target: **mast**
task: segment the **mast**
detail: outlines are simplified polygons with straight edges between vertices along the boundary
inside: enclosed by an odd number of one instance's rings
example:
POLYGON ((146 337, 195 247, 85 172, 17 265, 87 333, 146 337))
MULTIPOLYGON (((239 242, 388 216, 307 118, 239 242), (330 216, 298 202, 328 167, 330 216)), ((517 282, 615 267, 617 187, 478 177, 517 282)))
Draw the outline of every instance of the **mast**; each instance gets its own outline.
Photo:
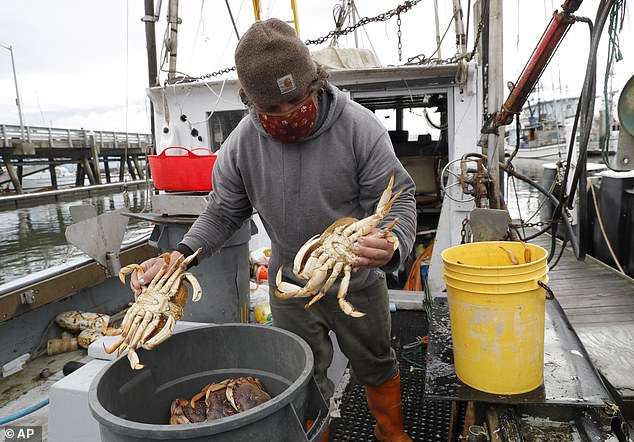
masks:
MULTIPOLYGON (((150 88, 158 85, 158 74, 156 48, 155 25, 158 18, 154 10, 153 0, 145 0, 145 16, 141 19, 145 24, 146 48, 148 68, 148 82, 150 88)), ((153 105, 150 99, 150 120, 152 139, 155 140, 155 126, 153 105)))
POLYGON ((8 46, 0 45, 1 46, 6 49, 10 52, 12 67, 13 74, 15 87, 16 97, 16 104, 18 108, 19 119, 21 131, 21 137, 24 141, 25 134, 24 133, 24 123, 21 104, 21 99, 20 99, 18 83, 16 71, 12 46, 8 46))
MULTIPOLYGON (((488 96, 488 106, 489 111, 501 108, 503 93, 503 21, 503 9, 502 0, 489 0, 489 11, 487 31, 488 37, 488 58, 487 62, 488 72, 487 82, 488 96)), ((495 127, 495 133, 488 134, 487 145, 487 151, 489 171, 492 182, 493 195, 489 195, 489 208, 503 209, 502 187, 500 183, 503 172, 499 170, 499 163, 504 154, 503 143, 503 137, 499 135, 499 127, 495 127)))
POLYGON ((168 13, 168 22, 170 27, 169 46, 169 63, 168 80, 174 80, 176 72, 177 48, 177 30, 179 22, 178 15, 178 0, 169 0, 168 13))
POLYGON ((439 59, 442 59, 441 50, 440 25, 439 27, 438 1, 439 0, 434 0, 435 23, 436 34, 437 50, 437 54, 439 59))

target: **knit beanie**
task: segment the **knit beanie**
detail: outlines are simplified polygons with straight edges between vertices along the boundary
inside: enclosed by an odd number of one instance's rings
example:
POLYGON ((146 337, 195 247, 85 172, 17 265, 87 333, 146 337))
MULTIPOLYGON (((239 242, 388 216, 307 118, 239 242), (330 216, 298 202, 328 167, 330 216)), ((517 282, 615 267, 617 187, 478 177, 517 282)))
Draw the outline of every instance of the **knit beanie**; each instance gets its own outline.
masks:
POLYGON ((267 20, 255 22, 240 39, 235 52, 235 61, 237 74, 243 89, 250 101, 258 107, 263 108, 271 107, 283 102, 299 100, 305 93, 308 87, 317 77, 317 70, 314 62, 307 47, 298 37, 294 29, 279 19, 272 18, 267 20))

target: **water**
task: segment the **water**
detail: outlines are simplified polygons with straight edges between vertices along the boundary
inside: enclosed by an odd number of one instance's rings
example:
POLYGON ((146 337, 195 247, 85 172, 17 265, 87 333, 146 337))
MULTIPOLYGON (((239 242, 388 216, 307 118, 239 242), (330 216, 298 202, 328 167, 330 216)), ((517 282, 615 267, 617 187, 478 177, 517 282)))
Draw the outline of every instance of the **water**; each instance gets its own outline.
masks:
MULTIPOLYGON (((505 174, 504 192, 508 209, 512 220, 522 220, 525 222, 534 223, 539 221, 539 211, 540 205, 543 201, 543 196, 537 189, 522 181, 513 177, 509 177, 505 174)), ((548 161, 521 159, 514 159, 513 164, 516 171, 538 183, 541 183, 543 172, 543 166, 548 161)))
MULTIPOLYGON (((144 211, 148 197, 146 190, 135 190, 129 192, 72 201, 46 204, 35 207, 0 212, 0 282, 0 286, 21 277, 63 264, 75 259, 88 256, 65 240, 65 228, 73 223, 69 207, 81 204, 91 204, 96 207, 98 214, 122 208, 132 212, 144 211)), ((149 222, 130 218, 124 239, 123 244, 133 242, 149 234, 153 226, 149 222)))

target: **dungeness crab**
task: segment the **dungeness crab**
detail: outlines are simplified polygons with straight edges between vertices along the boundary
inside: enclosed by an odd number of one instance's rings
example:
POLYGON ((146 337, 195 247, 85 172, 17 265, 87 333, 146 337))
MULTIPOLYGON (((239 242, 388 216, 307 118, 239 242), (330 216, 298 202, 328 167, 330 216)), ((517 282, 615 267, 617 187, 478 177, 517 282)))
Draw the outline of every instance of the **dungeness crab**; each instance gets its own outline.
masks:
MULTIPOLYGON (((170 267, 170 254, 166 253, 162 255, 164 262, 161 269, 147 286, 142 284, 140 293, 122 321, 121 327, 106 334, 113 335, 123 335, 111 348, 105 348, 106 353, 113 353, 117 348, 119 355, 128 347, 128 358, 133 369, 141 369, 145 366, 141 364, 135 350, 139 345, 148 351, 166 340, 172 335, 175 322, 182 317, 188 294, 187 288, 182 282, 183 278, 191 285, 193 292, 192 299, 195 303, 202 297, 202 291, 200 285, 194 276, 190 273, 185 272, 188 266, 202 250, 198 249, 195 253, 186 258, 180 256, 170 267)), ((120 280, 125 284, 126 275, 136 270, 139 277, 143 272, 142 266, 136 264, 132 264, 122 268, 119 274, 120 280)))
POLYGON ((260 380, 252 377, 242 377, 233 379, 227 379, 218 383, 210 383, 199 393, 190 400, 178 398, 171 403, 170 412, 170 424, 186 424, 214 420, 229 416, 255 407, 271 399, 270 395, 266 392, 260 380), (204 396, 205 400, 201 400, 204 396))
MULTIPOLYGON (((400 196, 400 192, 392 197, 392 188, 394 181, 393 173, 387 187, 382 194, 374 214, 360 220, 353 218, 342 218, 334 222, 320 235, 316 235, 308 240, 299 250, 295 257, 293 271, 297 277, 308 280, 305 286, 301 287, 282 280, 282 267, 280 266, 276 278, 276 286, 275 293, 278 298, 283 299, 314 296, 306 305, 306 309, 323 297, 339 277, 343 275, 337 295, 339 307, 346 314, 353 317, 362 317, 366 313, 359 312, 346 298, 352 271, 352 261, 357 256, 352 250, 353 246, 360 237, 370 234, 388 214, 394 202, 400 196)), ((399 241, 391 231, 398 220, 397 218, 375 235, 386 238, 393 246, 394 250, 398 249, 399 241)))

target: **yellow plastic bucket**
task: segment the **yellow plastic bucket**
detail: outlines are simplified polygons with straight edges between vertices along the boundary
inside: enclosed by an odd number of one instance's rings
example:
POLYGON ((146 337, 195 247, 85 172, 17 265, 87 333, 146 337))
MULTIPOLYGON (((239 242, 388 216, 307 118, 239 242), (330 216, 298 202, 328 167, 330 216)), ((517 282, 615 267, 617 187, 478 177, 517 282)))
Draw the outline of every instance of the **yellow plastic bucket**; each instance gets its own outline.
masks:
POLYGON ((548 282, 547 251, 539 246, 529 245, 532 259, 527 264, 524 260, 524 245, 512 242, 479 242, 456 246, 442 251, 443 271, 447 290, 454 354, 454 363, 457 376, 464 383, 479 390, 495 394, 519 394, 534 390, 543 383, 545 292, 538 282, 548 282), (511 250, 519 263, 514 266, 507 252, 500 247, 511 250))

